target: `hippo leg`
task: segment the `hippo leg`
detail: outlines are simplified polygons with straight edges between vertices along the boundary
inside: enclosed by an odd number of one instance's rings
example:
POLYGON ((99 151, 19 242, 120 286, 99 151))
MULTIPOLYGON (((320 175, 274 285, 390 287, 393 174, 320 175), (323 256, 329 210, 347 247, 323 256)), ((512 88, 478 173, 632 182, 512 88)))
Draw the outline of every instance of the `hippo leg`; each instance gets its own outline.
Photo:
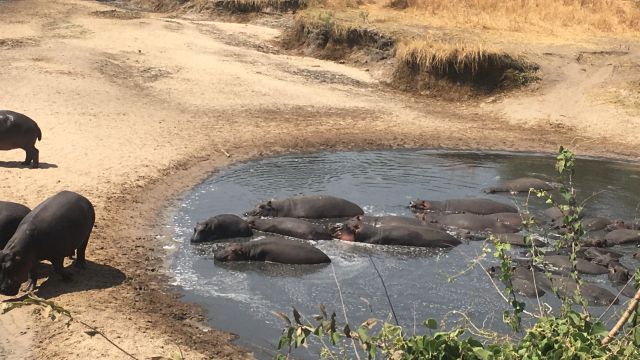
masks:
POLYGON ((80 268, 81 269, 85 269, 86 267, 85 253, 88 242, 88 237, 80 246, 76 251, 76 258, 74 262, 73 263, 74 267, 80 268))
POLYGON ((62 257, 51 261, 54 268, 54 271, 61 276, 64 281, 69 281, 73 280, 71 275, 68 271, 64 269, 64 257, 62 257))
POLYGON ((29 272, 29 279, 27 283, 27 287, 26 290, 27 292, 31 292, 35 290, 36 288, 38 276, 38 272, 37 270, 38 264, 35 264, 31 269, 29 272))
POLYGON ((32 162, 32 168, 38 168, 39 166, 39 150, 34 146, 32 150, 32 154, 31 158, 32 162))

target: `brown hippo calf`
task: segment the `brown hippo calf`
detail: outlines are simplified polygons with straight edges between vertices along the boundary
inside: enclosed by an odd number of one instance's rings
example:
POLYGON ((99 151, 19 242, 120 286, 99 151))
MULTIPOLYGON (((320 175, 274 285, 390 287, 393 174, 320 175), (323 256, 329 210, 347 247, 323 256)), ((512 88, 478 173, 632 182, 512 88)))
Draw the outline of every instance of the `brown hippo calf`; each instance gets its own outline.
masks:
POLYGON ((316 264, 331 263, 330 258, 322 251, 308 244, 298 241, 279 238, 265 238, 265 239, 243 243, 238 243, 229 245, 215 254, 214 259, 221 262, 240 261, 250 261, 271 262, 287 264, 316 264))
POLYGON ((313 219, 332 218, 346 218, 364 214, 364 211, 357 205, 347 200, 327 195, 316 195, 312 196, 302 196, 289 198, 278 200, 270 200, 264 203, 258 204, 255 209, 247 212, 245 216, 282 217, 305 218, 313 219))
POLYGON ((3 249, 9 240, 14 234, 18 226, 22 220, 31 210, 27 207, 17 203, 2 201, 0 201, 0 250, 3 249))
POLYGON ((608 245, 638 244, 640 241, 640 230, 622 229, 617 229, 607 233, 604 237, 604 239, 608 245))
POLYGON ((55 270, 64 280, 69 280, 70 276, 63 267, 63 261, 65 257, 72 256, 75 251, 77 257, 74 266, 85 267, 85 252, 95 219, 95 214, 93 206, 89 200, 75 192, 63 191, 49 198, 35 208, 22 220, 15 233, 6 246, 0 253, 0 294, 12 296, 17 294, 22 283, 29 279, 29 289, 34 290, 37 279, 37 266, 41 260, 47 260, 51 262, 55 270))
POLYGON ((0 150, 23 149, 26 153, 26 158, 23 165, 31 165, 36 169, 39 165, 39 151, 35 147, 36 140, 42 140, 42 133, 36 122, 30 118, 22 114, 7 110, 0 110, 0 150))
POLYGON ((417 200, 411 202, 409 207, 417 211, 432 211, 456 213, 470 213, 483 215, 499 213, 518 213, 517 208, 511 205, 502 203, 490 199, 472 198, 467 199, 451 199, 443 201, 417 200))

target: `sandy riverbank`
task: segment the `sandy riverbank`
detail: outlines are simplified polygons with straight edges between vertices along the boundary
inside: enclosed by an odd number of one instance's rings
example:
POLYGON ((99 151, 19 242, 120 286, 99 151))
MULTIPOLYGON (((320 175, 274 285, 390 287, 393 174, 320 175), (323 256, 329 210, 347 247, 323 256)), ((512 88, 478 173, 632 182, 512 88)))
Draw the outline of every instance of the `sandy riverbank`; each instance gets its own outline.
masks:
MULTIPOLYGON (((98 219, 88 250, 89 270, 77 273, 73 284, 62 284, 55 276, 42 282, 39 294, 66 307, 78 318, 96 327, 136 357, 169 356, 180 347, 188 358, 242 358, 248 355, 230 343, 231 336, 215 330, 204 331, 199 324, 203 317, 197 308, 183 303, 167 288, 161 265, 165 256, 158 239, 162 211, 167 203, 221 166, 243 159, 287 152, 340 149, 408 147, 555 151, 560 144, 570 144, 580 154, 635 158, 640 152, 636 127, 624 134, 619 129, 633 125, 611 115, 611 134, 600 126, 560 126, 539 121, 515 121, 479 103, 452 103, 420 99, 384 89, 368 72, 335 63, 285 55, 276 48, 254 46, 279 37, 279 30, 257 26, 166 18, 159 14, 144 14, 121 18, 104 17, 108 6, 80 0, 21 0, 0 4, 0 79, 4 85, 0 97, 0 107, 26 113, 39 123, 44 135, 39 145, 42 169, 34 170, 21 168, 22 151, 0 152, 0 199, 22 202, 32 207, 58 190, 69 189, 83 193, 95 203, 98 219)), ((0 317, 0 357, 66 358, 127 358, 99 336, 88 336, 77 322, 68 328, 26 308, 0 317)))

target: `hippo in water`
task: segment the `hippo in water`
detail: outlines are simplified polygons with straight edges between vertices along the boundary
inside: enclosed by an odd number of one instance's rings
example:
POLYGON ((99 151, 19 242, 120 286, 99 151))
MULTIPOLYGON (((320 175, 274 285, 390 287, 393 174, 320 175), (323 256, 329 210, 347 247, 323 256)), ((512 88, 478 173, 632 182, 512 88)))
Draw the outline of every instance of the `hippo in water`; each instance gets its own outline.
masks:
MULTIPOLYGON (((576 270, 580 273, 596 275, 609 273, 607 267, 593 263, 587 260, 578 257, 576 264, 576 270)), ((570 272, 572 269, 572 265, 569 256, 559 255, 546 255, 543 261, 552 265, 560 269, 561 272, 570 272)))
POLYGON ((604 239, 609 246, 615 245, 632 244, 638 244, 640 241, 640 230, 622 229, 617 229, 607 233, 604 237, 604 239))
POLYGON ((214 257, 216 261, 226 262, 235 261, 250 261, 271 262, 287 264, 316 264, 331 263, 330 258, 322 251, 308 244, 299 241, 280 238, 266 238, 261 240, 231 244, 216 253, 214 257))
POLYGON ((330 240, 332 237, 328 230, 324 226, 311 223, 307 221, 297 218, 289 218, 285 217, 264 219, 256 217, 251 217, 247 219, 249 226, 253 229, 265 232, 272 233, 308 240, 330 240))
POLYGON ((22 114, 7 110, 0 110, 0 150, 23 149, 26 153, 26 157, 23 165, 32 165, 33 169, 39 167, 39 150, 35 148, 36 140, 42 140, 42 133, 36 122, 30 118, 22 114))
POLYGON ((222 214, 210 218, 203 222, 198 222, 194 229, 194 233, 191 239, 192 243, 208 242, 232 238, 245 237, 251 237, 253 233, 248 223, 238 216, 230 214, 222 214))
POLYGON ((430 228, 437 229, 441 230, 441 227, 434 223, 426 223, 417 218, 413 217, 397 216, 388 215, 382 216, 372 216, 360 215, 350 219, 346 221, 346 224, 351 224, 362 223, 375 226, 375 227, 388 226, 425 226, 430 228))
POLYGON ((419 200, 413 201, 410 203, 409 207, 417 211, 432 211, 456 213, 470 213, 484 215, 498 213, 518 213, 517 208, 511 205, 502 203, 489 199, 471 199, 453 199, 442 201, 419 200))
MULTIPOLYGON (((618 298, 608 290, 600 287, 594 284, 584 282, 580 286, 581 295, 586 299, 589 304, 593 306, 606 306, 612 304, 618 304, 618 298)), ((560 297, 574 297, 578 285, 576 281, 568 277, 557 275, 551 275, 550 279, 552 284, 552 288, 547 288, 547 290, 551 291, 555 288, 560 297)))
POLYGON ((351 217, 364 214, 363 210, 357 205, 347 200, 327 195, 315 195, 313 196, 302 196, 289 198, 278 200, 270 200, 264 203, 258 204, 255 209, 247 212, 245 216, 282 217, 305 218, 313 219, 330 218, 342 218, 351 217))
POLYGON ((21 204, 10 202, 0 201, 0 250, 4 248, 4 247, 15 232, 19 224, 26 215, 30 212, 29 208, 21 204))
POLYGON ((511 193, 524 192, 528 192, 532 188, 536 190, 550 190, 554 188, 548 183, 542 180, 536 178, 528 177, 524 177, 522 178, 518 178, 516 179, 503 181, 495 186, 484 189, 482 190, 486 193, 511 192, 511 193))
POLYGON ((424 221, 433 223, 437 223, 446 227, 482 232, 486 231, 494 233, 514 233, 519 231, 518 227, 506 224, 499 221, 496 217, 489 215, 465 214, 452 214, 438 215, 425 213, 420 215, 420 218, 424 221))
POLYGON ((334 228, 333 235, 336 238, 341 240, 367 243, 372 244, 423 247, 428 247, 447 248, 459 245, 460 241, 446 232, 422 226, 404 226, 392 225, 381 227, 377 227, 363 223, 351 223, 334 228))
POLYGON ((75 192, 63 191, 49 198, 32 210, 22 221, 14 234, 0 254, 0 294, 12 296, 17 294, 22 283, 29 279, 29 290, 35 289, 37 278, 37 266, 41 260, 47 260, 51 262, 55 271, 67 281, 71 278, 64 268, 63 263, 65 257, 71 256, 76 252, 76 259, 74 265, 83 268, 85 264, 85 252, 95 219, 95 214, 93 206, 89 200, 75 192))
MULTIPOLYGON (((503 243, 507 243, 514 246, 520 246, 525 247, 531 246, 531 242, 525 242, 525 237, 523 234, 515 233, 502 233, 495 235, 495 240, 503 243)), ((536 247, 541 247, 547 244, 535 238, 530 238, 530 239, 536 247)))

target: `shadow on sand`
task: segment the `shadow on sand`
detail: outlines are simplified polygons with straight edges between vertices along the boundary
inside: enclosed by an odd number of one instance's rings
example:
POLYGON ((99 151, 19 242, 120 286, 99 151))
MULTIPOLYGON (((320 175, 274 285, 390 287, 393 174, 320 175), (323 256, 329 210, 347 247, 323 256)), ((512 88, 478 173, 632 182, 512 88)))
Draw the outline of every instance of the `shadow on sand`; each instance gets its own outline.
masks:
MULTIPOLYGON (((0 161, 0 167, 5 168, 15 168, 34 169, 29 165, 25 165, 21 163, 23 162, 17 161, 0 161)), ((57 168, 59 167, 55 164, 40 162, 38 168, 37 168, 33 170, 42 169, 57 168)))

